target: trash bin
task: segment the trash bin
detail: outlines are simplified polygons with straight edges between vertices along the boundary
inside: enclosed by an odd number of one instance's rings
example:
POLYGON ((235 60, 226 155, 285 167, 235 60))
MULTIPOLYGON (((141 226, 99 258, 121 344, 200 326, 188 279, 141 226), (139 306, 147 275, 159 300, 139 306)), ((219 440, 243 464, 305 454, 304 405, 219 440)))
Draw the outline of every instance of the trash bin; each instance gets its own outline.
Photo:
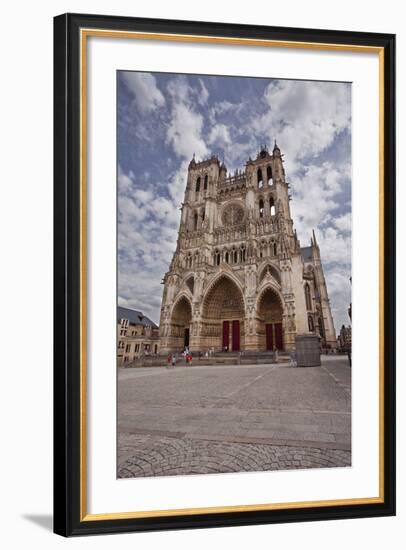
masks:
POLYGON ((312 334, 307 334, 303 335, 296 335, 296 363, 298 367, 304 367, 319 366, 321 365, 320 354, 320 345, 319 336, 312 334))

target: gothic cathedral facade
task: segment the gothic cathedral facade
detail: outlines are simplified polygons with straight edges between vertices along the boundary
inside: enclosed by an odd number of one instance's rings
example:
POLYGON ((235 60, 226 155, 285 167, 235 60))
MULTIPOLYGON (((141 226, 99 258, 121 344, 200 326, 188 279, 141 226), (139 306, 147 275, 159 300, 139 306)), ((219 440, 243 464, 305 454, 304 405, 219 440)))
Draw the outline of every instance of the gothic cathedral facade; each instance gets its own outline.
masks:
POLYGON ((336 348, 336 336, 320 254, 314 231, 310 246, 301 248, 291 217, 289 187, 286 181, 281 151, 275 143, 272 153, 262 147, 255 160, 249 159, 244 170, 229 175, 224 164, 215 157, 197 163, 193 157, 189 165, 176 250, 163 281, 164 286, 160 322, 160 352, 182 351, 186 345, 192 351, 236 351, 295 350, 295 335, 313 333, 319 334, 322 348, 336 348))

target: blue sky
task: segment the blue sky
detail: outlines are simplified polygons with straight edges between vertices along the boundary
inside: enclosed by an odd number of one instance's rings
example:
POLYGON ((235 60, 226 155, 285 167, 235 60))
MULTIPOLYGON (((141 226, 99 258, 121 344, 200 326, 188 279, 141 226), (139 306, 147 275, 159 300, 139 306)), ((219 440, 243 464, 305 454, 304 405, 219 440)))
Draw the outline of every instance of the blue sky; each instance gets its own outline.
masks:
POLYGON ((348 322, 347 307, 352 298, 349 278, 351 274, 351 85, 347 83, 283 80, 255 78, 129 72, 119 71, 117 78, 118 141, 118 300, 121 305, 141 310, 158 324, 162 290, 161 279, 168 268, 176 243, 180 211, 186 180, 187 166, 194 152, 198 160, 214 153, 225 161, 229 171, 243 168, 249 156, 254 157, 262 143, 272 145, 275 138, 284 155, 287 181, 291 183, 293 220, 302 246, 308 246, 313 227, 320 246, 336 330, 348 322))

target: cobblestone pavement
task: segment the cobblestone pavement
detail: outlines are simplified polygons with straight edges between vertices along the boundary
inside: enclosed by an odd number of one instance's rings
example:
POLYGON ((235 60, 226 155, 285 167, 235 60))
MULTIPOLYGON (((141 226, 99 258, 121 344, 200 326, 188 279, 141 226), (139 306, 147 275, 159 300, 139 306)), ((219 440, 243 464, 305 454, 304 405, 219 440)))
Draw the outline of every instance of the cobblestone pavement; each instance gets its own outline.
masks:
POLYGON ((351 465, 351 451, 305 447, 283 446, 249 443, 222 442, 184 438, 153 437, 134 436, 126 443, 122 440, 122 449, 131 455, 119 465, 118 478, 197 474, 279 470, 315 468, 342 467, 351 465))
POLYGON ((201 473, 346 466, 351 464, 351 371, 345 357, 323 357, 322 367, 298 368, 282 365, 196 366, 189 368, 180 366, 173 369, 159 368, 118 369, 118 477, 133 477, 201 473))

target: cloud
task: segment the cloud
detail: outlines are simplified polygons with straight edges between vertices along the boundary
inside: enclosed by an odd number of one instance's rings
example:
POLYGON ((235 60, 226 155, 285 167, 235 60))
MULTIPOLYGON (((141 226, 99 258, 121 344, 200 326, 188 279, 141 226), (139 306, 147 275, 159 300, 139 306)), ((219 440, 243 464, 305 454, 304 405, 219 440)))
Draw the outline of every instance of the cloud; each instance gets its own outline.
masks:
POLYGON ((338 217, 333 220, 333 225, 341 231, 346 232, 351 232, 352 226, 352 220, 351 213, 349 212, 347 213, 338 217))
POLYGON ((335 263, 344 266, 351 266, 351 237, 348 235, 345 236, 332 227, 326 227, 328 228, 318 230, 318 235, 317 239, 321 252, 323 264, 328 265, 326 264, 335 263))
POLYGON ((177 232, 180 215, 178 205, 169 197, 162 196, 159 191, 162 187, 156 183, 145 188, 144 180, 137 181, 133 172, 124 173, 119 166, 118 187, 118 300, 120 305, 141 309, 156 322, 159 322, 159 313, 162 290, 161 279, 167 270, 176 246, 177 232))
POLYGON ((188 161, 184 159, 176 171, 172 173, 171 177, 169 178, 168 189, 170 195, 175 204, 179 204, 182 202, 186 185, 187 179, 188 161))
POLYGON ((171 144, 176 154, 184 159, 190 159, 194 153, 199 157, 205 156, 209 152, 205 142, 202 137, 202 133, 204 121, 203 116, 192 107, 193 98, 195 93, 189 85, 184 77, 178 77, 170 81, 167 88, 168 92, 172 99, 172 106, 170 115, 170 119, 167 130, 167 143, 171 144))
POLYGON ((296 175, 292 184, 292 191, 293 199, 291 203, 292 217, 302 246, 308 246, 312 229, 315 229, 316 237, 318 242, 336 330, 343 324, 349 324, 347 309, 351 300, 351 287, 349 281, 351 274, 351 255, 352 251, 351 234, 351 211, 342 212, 349 207, 341 203, 344 190, 350 188, 351 182, 349 178, 350 170, 349 163, 338 167, 328 160, 319 165, 313 164, 302 167, 300 175, 296 175))
POLYGON ((289 171, 293 173, 300 167, 299 161, 317 157, 331 145, 338 134, 346 129, 350 132, 351 118, 351 88, 349 83, 339 83, 285 80, 277 80, 271 82, 266 88, 263 99, 267 108, 266 113, 255 118, 252 123, 253 130, 268 136, 269 143, 277 137, 278 143, 286 154, 286 164, 289 171))
POLYGON ((201 92, 198 97, 198 103, 203 106, 204 105, 206 104, 209 98, 209 92, 202 79, 199 79, 199 81, 201 88, 201 92))
POLYGON ((226 147, 231 145, 231 140, 230 133, 228 127, 223 124, 217 124, 212 128, 208 138, 208 143, 212 145, 218 145, 222 147, 226 147))
POLYGON ((300 236, 310 239, 311 230, 329 222, 334 217, 333 212, 340 207, 339 197, 343 191, 343 188, 350 185, 350 180, 346 177, 347 171, 335 166, 330 162, 327 161, 318 166, 314 164, 302 167, 301 174, 296 176, 292 185, 292 191, 293 199, 291 204, 292 214, 296 228, 300 236))
POLYGON ((133 94, 137 108, 142 114, 156 109, 165 105, 165 98, 157 86, 155 77, 149 73, 143 73, 123 71, 120 74, 128 90, 133 94))
POLYGON ((334 266, 334 268, 328 267, 324 269, 327 282, 331 307, 333 317, 336 331, 338 333, 343 324, 348 325, 350 321, 348 314, 348 308, 351 302, 351 294, 352 290, 350 280, 351 273, 349 269, 338 266, 334 266))

